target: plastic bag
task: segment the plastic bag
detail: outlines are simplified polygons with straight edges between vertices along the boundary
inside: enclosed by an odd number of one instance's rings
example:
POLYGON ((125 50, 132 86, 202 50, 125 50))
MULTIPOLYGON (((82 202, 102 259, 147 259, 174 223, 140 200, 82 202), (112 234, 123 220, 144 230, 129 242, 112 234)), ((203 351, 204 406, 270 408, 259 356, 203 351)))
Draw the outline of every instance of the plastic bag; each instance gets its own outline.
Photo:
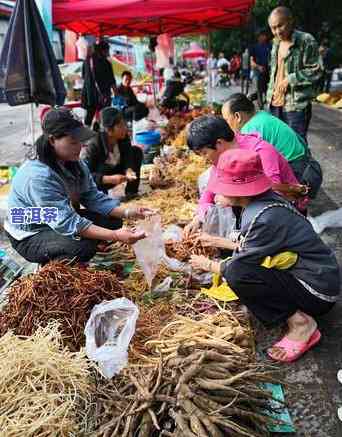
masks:
POLYGON ((182 241, 183 237, 183 232, 182 228, 176 225, 172 224, 173 225, 169 225, 165 230, 163 234, 163 237, 164 241, 182 241))
POLYGON ((137 224, 137 231, 142 231, 146 233, 147 237, 134 244, 133 247, 138 263, 142 269, 149 287, 151 288, 153 280, 165 254, 165 247, 161 224, 161 217, 158 215, 154 215, 147 218, 143 221, 137 224))
POLYGON ((231 207, 227 207, 211 206, 208 210, 205 216, 203 227, 203 231, 211 235, 219 236, 225 238, 229 238, 231 232, 235 225, 236 220, 231 207))
POLYGON ((209 180, 212 167, 209 167, 208 169, 199 176, 197 181, 198 189, 200 195, 200 197, 205 190, 206 190, 209 180))
POLYGON ((150 292, 153 297, 160 297, 168 293, 171 287, 173 280, 170 276, 166 278, 150 292))
POLYGON ((213 274, 205 272, 201 273, 195 272, 194 271, 189 263, 179 261, 178 259, 167 257, 166 254, 163 258, 163 264, 171 271, 184 273, 186 275, 190 275, 198 284, 203 285, 207 285, 211 283, 213 274))
POLYGON ((138 307, 128 299, 124 298, 120 298, 109 301, 104 301, 100 304, 94 306, 85 328, 86 344, 86 353, 89 359, 96 361, 101 372, 105 378, 111 378, 125 367, 128 361, 128 346, 134 334, 136 323, 139 313, 138 307))
POLYGON ((190 274, 191 272, 191 268, 190 264, 183 262, 180 261, 174 258, 170 258, 165 254, 162 261, 165 266, 171 271, 177 272, 181 272, 186 274, 190 274))
POLYGON ((316 233, 320 234, 321 233, 327 228, 335 228, 342 227, 342 208, 338 208, 340 209, 329 211, 328 211, 318 216, 314 217, 310 217, 308 218, 312 225, 316 233))

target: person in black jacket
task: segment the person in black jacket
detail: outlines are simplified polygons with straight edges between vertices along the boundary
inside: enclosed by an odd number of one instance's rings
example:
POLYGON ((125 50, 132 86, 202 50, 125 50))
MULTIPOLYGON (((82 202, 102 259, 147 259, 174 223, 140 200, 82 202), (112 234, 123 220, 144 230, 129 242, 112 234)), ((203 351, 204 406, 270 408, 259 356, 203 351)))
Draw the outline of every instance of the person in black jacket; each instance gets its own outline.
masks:
POLYGON ((141 111, 141 107, 145 107, 145 105, 138 100, 131 86, 131 84, 133 77, 131 71, 124 71, 122 74, 122 81, 120 85, 117 90, 117 96, 122 97, 125 102, 126 106, 123 111, 125 120, 128 121, 132 121, 135 117, 135 111, 141 111))
POLYGON ((162 108, 180 110, 187 109, 189 105, 190 101, 189 97, 184 90, 186 85, 182 82, 180 73, 175 70, 173 78, 166 82, 165 90, 162 97, 161 104, 162 108), (182 96, 187 100, 179 100, 178 97, 182 96))
POLYGON ((138 192, 140 181, 140 171, 143 157, 143 153, 141 149, 137 147, 133 147, 129 138, 126 124, 122 113, 113 107, 106 107, 101 112, 101 131, 92 139, 88 143, 81 157, 84 158, 92 174, 98 188, 105 193, 110 189, 126 181, 126 198, 132 198, 136 196, 138 192))
POLYGON ((111 62, 108 60, 109 54, 109 45, 106 41, 102 41, 95 46, 94 53, 87 57, 83 64, 82 71, 82 76, 84 80, 84 84, 81 98, 82 106, 87 112, 85 119, 85 125, 91 126, 96 111, 111 105, 111 94, 116 92, 116 82, 111 62))

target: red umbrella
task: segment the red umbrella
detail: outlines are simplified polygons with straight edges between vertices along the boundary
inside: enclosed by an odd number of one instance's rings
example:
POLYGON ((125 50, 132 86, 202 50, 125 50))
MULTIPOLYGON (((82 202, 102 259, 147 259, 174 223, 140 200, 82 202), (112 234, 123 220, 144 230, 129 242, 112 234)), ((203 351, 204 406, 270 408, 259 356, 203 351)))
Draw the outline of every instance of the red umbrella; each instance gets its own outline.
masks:
POLYGON ((185 59, 190 59, 203 58, 207 57, 207 51, 201 48, 198 44, 194 43, 191 43, 189 49, 184 51, 181 56, 185 59))
POLYGON ((156 35, 167 33, 173 36, 189 33, 205 33, 211 30, 243 25, 247 21, 250 10, 254 4, 255 0, 205 0, 82 0, 53 0, 53 20, 55 25, 61 28, 68 29, 81 34, 92 34, 97 36, 108 35, 118 35, 137 36, 156 35))

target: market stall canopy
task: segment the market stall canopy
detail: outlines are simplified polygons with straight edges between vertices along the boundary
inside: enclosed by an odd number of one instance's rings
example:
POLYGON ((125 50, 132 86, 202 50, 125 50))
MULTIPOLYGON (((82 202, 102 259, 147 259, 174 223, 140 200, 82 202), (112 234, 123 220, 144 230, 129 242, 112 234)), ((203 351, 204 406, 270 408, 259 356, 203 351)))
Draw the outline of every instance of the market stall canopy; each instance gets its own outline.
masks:
POLYGON ((63 104, 66 93, 59 69, 43 22, 34 0, 18 0, 12 13, 0 57, 0 102, 6 102, 11 106, 33 103, 40 103, 52 105, 63 104))
POLYGON ((207 57, 207 51, 202 48, 196 43, 191 43, 189 49, 184 51, 181 56, 185 59, 192 59, 203 58, 207 57))
POLYGON ((118 35, 137 36, 156 35, 167 33, 173 36, 195 33, 205 33, 211 30, 230 27, 241 26, 248 20, 250 10, 254 4, 255 0, 193 0, 78 0, 53 0, 53 21, 55 26, 73 31, 82 34, 92 34, 97 36, 108 35, 118 35))

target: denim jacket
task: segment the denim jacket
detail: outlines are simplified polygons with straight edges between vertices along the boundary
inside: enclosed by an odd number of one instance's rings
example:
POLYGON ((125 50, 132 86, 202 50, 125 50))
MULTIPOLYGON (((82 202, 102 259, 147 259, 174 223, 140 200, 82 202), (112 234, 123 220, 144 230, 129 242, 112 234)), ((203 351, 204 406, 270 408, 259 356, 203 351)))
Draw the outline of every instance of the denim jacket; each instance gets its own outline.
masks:
MULTIPOLYGON (((305 109, 306 107, 317 94, 318 82, 322 75, 323 69, 319 54, 317 42, 311 34, 298 31, 294 31, 292 37, 293 45, 290 47, 289 52, 285 60, 285 69, 289 84, 285 99, 284 109, 287 111, 297 111, 305 109)), ((271 69, 270 78, 267 95, 267 101, 270 105, 273 97, 278 61, 278 53, 280 41, 274 39, 271 55, 271 69)))
POLYGON ((89 210, 103 215, 107 215, 120 204, 120 200, 111 198, 98 190, 87 166, 83 161, 79 161, 81 172, 76 175, 61 166, 63 176, 38 160, 31 160, 24 163, 18 171, 13 180, 8 202, 8 212, 5 227, 6 231, 15 239, 20 240, 35 234, 49 227, 59 234, 73 238, 78 237, 80 232, 90 226, 92 222, 78 214, 72 203, 74 199, 89 210), (52 208, 57 208, 58 212, 56 221, 45 224, 26 223, 15 224, 11 223, 10 209, 15 208, 33 208, 31 207, 52 208))

